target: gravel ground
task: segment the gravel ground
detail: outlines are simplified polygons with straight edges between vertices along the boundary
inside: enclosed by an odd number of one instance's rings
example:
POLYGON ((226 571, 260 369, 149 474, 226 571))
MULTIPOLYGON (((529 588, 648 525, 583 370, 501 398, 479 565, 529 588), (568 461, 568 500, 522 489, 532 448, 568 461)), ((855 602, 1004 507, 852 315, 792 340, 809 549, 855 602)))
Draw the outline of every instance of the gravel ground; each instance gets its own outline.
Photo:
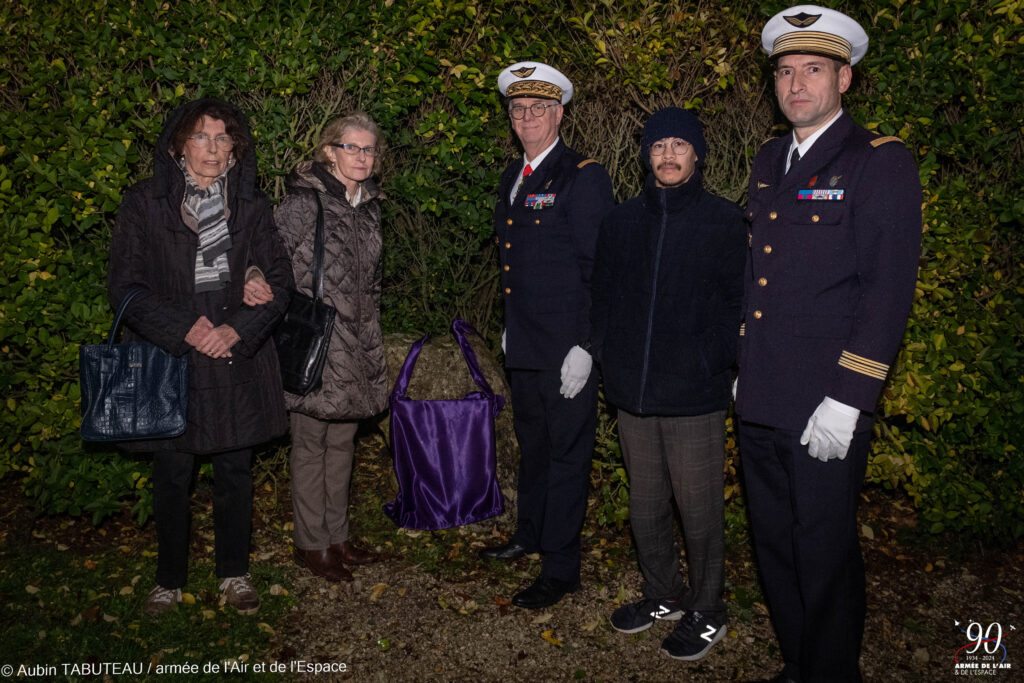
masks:
MULTIPOLYGON (((660 644, 673 625, 660 622, 646 632, 627 636, 612 630, 607 618, 618 605, 638 598, 641 580, 626 530, 618 532, 588 526, 584 532, 583 588, 553 607, 535 612, 510 606, 511 596, 538 575, 539 557, 524 557, 509 566, 479 561, 475 549, 499 539, 507 529, 485 524, 438 533, 397 531, 378 509, 395 494, 389 465, 378 438, 361 440, 355 475, 353 524, 357 538, 387 555, 381 563, 355 569, 355 582, 333 586, 296 567, 292 591, 299 604, 277 629, 274 655, 278 660, 346 664, 347 674, 297 676, 311 680, 346 679, 365 681, 430 680, 743 681, 771 677, 782 667, 777 646, 760 593, 748 541, 729 538, 726 599, 731 614, 728 636, 699 663, 676 662, 660 652, 660 644)), ((1020 641, 1021 619, 1024 547, 998 551, 944 546, 942 538, 920 538, 907 503, 884 491, 866 491, 861 519, 869 586, 869 611, 861 663, 866 681, 954 681, 954 654, 969 641, 953 622, 1001 623, 1007 659, 1016 669, 997 672, 996 680, 1024 680, 1024 645, 1020 641)), ((264 506, 264 520, 255 543, 269 562, 290 563, 289 501, 282 499, 264 506)))

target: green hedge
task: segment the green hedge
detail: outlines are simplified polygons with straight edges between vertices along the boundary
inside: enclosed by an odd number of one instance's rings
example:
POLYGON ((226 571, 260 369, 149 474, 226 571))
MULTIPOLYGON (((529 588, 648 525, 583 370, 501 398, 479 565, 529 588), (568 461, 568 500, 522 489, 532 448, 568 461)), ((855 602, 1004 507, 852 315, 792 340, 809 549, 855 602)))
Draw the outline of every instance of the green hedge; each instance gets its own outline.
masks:
MULTIPOLYGON (((146 462, 84 445, 77 438, 76 346, 101 339, 111 321, 103 286, 108 230, 125 187, 150 173, 153 142, 169 109, 199 95, 222 95, 250 113, 265 191, 279 199, 285 173, 307 154, 326 121, 357 106, 380 122, 388 148, 381 180, 387 195, 384 320, 388 331, 441 331, 459 314, 496 341, 501 313, 489 219, 499 172, 516 151, 494 87, 498 71, 516 59, 547 59, 571 74, 578 92, 562 131, 570 143, 608 166, 620 200, 636 194, 642 181, 636 141, 648 113, 669 103, 692 108, 706 121, 711 150, 706 179, 714 190, 742 203, 751 158, 779 120, 759 42, 760 27, 786 3, 772 2, 755 11, 709 3, 578 0, 561 9, 541 1, 358 0, 347 3, 248 1, 225 3, 79 0, 52 7, 16 0, 0 5, 0 219, 4 235, 0 310, 0 381, 7 387, 0 425, 0 476, 19 471, 38 510, 105 517, 129 499, 141 518, 149 512, 146 462)), ((916 154, 925 188, 925 228, 918 293, 905 344, 884 395, 869 478, 908 492, 930 529, 963 531, 987 537, 1024 536, 1024 469, 1020 456, 1024 418, 1022 239, 1022 102, 1014 67, 1022 62, 1022 3, 1015 1, 882 0, 840 5, 868 25, 872 43, 845 101, 857 119, 872 130, 901 136, 916 154)), ((622 479, 611 429, 604 430, 595 477, 604 522, 621 522, 622 479)))

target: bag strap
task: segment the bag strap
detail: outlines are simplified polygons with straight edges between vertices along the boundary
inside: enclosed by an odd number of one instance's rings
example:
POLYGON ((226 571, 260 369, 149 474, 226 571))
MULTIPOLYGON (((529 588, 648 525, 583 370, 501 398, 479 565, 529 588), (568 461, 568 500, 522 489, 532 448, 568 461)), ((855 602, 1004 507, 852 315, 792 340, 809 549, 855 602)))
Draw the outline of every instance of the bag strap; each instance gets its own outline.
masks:
POLYGON ((116 314, 109 333, 107 346, 112 347, 117 337, 117 333, 124 315, 131 301, 147 290, 141 286, 134 286, 128 292, 122 300, 116 314))
POLYGON ((317 206, 317 212, 313 251, 312 272, 312 287, 314 298, 318 303, 323 301, 323 281, 324 233, 324 223, 323 208, 319 193, 314 188, 313 193, 317 206))
POLYGON ((405 398, 407 389, 410 382, 416 361, 421 350, 425 343, 430 339, 430 335, 428 334, 412 344, 397 378, 395 384, 392 394, 392 399, 396 399, 405 398))
MULTIPOLYGON (((493 416, 499 414, 505 403, 505 397, 501 395, 496 395, 485 378, 481 370, 475 353, 468 339, 469 334, 479 335, 474 328, 465 321, 458 318, 453 321, 451 328, 466 363, 475 382, 483 395, 491 401, 493 416)), ((408 386, 418 357, 423 347, 431 339, 429 334, 412 344, 396 380, 391 399, 398 399, 405 398, 408 386)))
POLYGON ((462 352, 465 361, 475 382, 483 394, 489 398, 495 405, 494 412, 495 416, 501 411, 505 402, 505 396, 496 395, 485 378, 481 370, 475 353, 468 338, 469 333, 480 337, 478 332, 468 323, 459 317, 452 322, 451 330, 462 352))

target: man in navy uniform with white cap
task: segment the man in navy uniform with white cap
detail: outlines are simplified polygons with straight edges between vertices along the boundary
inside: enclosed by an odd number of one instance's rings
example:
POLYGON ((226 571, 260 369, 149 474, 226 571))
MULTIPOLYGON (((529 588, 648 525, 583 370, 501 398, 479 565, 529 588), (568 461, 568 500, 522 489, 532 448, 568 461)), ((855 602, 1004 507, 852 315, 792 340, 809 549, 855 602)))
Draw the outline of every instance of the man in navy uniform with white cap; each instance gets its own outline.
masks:
POLYGON ((590 353, 590 280, 600 222, 614 204, 610 179, 604 167, 567 147, 558 136, 564 108, 574 94, 571 82, 557 70, 540 62, 524 61, 504 69, 498 77, 498 86, 507 103, 512 127, 523 147, 524 157, 511 163, 501 176, 494 219, 499 252, 505 311, 505 330, 502 343, 509 375, 515 428, 520 447, 517 530, 509 542, 480 551, 484 558, 510 561, 529 553, 542 553, 542 570, 535 583, 513 596, 513 605, 535 609, 550 606, 580 586, 580 535, 585 514, 596 423, 597 381, 590 353))
POLYGON ((922 195, 917 169, 909 151, 898 138, 878 136, 855 124, 840 100, 852 81, 852 67, 867 52, 868 36, 852 18, 829 9, 803 4, 778 13, 765 26, 761 40, 774 65, 775 89, 780 109, 792 126, 792 134, 766 142, 755 158, 749 185, 748 214, 750 234, 736 401, 739 441, 754 542, 766 596, 785 664, 778 681, 860 681, 859 658, 865 612, 865 578, 855 518, 869 451, 873 411, 902 338, 913 297, 920 249, 922 195))

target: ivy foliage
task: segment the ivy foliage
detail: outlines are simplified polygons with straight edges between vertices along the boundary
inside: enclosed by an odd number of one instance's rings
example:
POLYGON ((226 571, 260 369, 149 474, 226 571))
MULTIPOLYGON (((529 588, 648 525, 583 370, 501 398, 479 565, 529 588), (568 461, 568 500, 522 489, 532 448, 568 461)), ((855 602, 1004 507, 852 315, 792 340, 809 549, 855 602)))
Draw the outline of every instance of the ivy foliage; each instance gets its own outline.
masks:
MULTIPOLYGON (((386 150, 381 178, 386 196, 384 322, 388 331, 442 332, 454 316, 465 317, 496 343, 501 315, 490 220, 498 174, 517 153, 494 86, 498 71, 519 58, 551 61, 571 76, 578 90, 562 128, 568 142, 608 167, 620 200, 636 195, 644 177, 637 155, 640 127, 651 112, 667 104, 692 108, 704 119, 711 149, 704 178, 713 191, 742 203, 751 160, 763 139, 786 128, 773 103, 768 66, 760 52, 759 32, 766 18, 787 5, 777 0, 753 9, 703 1, 577 0, 558 6, 538 0, 343 0, 339 2, 83 0, 50 5, 14 0, 0 5, 0 221, 3 232, 0 313, 0 380, 6 388, 0 419, 0 475, 18 471, 39 510, 103 518, 129 499, 141 518, 149 512, 146 462, 81 444, 78 435, 77 345, 103 339, 111 319, 103 286, 109 230, 124 188, 149 174, 155 140, 165 115, 182 101, 209 94, 230 99, 250 114, 264 191, 279 200, 286 172, 309 153, 324 124, 356 107, 367 111, 381 124, 386 150)), ((873 41, 844 103, 868 129, 902 137, 917 157, 924 189, 924 241, 917 295, 905 342, 881 402, 869 479, 907 491, 931 531, 953 530, 991 537, 1024 536, 1024 353, 1024 247, 1021 236, 1024 105, 1015 70, 1022 61, 1024 3, 1019 0, 874 0, 836 5, 863 21, 873 41)), ((604 432, 594 475, 604 522, 622 523, 625 479, 611 429, 604 432)))

